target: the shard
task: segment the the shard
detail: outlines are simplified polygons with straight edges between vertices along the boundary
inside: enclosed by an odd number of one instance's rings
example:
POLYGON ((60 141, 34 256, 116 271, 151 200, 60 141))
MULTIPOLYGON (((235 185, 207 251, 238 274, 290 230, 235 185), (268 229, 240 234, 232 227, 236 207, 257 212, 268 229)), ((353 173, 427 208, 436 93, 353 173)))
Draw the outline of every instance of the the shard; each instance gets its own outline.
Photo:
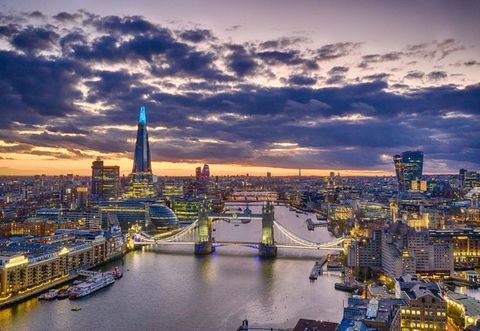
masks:
POLYGON ((132 173, 150 173, 152 172, 150 152, 148 137, 146 115, 146 110, 143 105, 140 109, 138 123, 138 127, 136 141, 134 158, 134 162, 133 166, 132 173))
POLYGON ((153 178, 151 162, 151 158, 148 137, 147 129, 146 110, 144 106, 141 106, 138 121, 138 127, 135 147, 134 160, 132 172, 129 177, 130 179, 130 183, 128 188, 124 195, 127 198, 143 199, 152 197, 156 195, 156 191, 153 182, 153 178))

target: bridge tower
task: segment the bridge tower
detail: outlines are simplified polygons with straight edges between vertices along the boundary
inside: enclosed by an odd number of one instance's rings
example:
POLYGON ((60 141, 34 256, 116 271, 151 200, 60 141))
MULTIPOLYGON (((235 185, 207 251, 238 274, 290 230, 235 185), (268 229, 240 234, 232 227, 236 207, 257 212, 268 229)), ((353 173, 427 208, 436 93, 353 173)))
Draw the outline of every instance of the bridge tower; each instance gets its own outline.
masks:
POLYGON ((266 202, 268 203, 262 208, 262 236, 261 241, 259 245, 259 252, 260 256, 265 257, 275 257, 277 253, 277 248, 275 244, 274 237, 274 231, 273 227, 274 217, 274 206, 270 202, 266 202))
POLYGON ((197 227, 198 235, 198 239, 195 245, 195 255, 206 255, 211 253, 216 250, 213 245, 212 234, 212 221, 209 217, 209 210, 208 203, 205 199, 203 203, 200 207, 198 215, 198 229, 197 227))

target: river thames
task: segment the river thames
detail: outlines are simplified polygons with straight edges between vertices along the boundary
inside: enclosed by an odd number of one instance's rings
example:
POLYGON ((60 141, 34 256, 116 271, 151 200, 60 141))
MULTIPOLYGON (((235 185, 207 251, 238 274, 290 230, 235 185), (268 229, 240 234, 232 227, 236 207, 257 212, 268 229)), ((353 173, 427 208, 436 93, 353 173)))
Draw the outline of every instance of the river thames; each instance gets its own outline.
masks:
MULTIPOLYGON (((243 319, 248 318, 250 326, 261 326, 279 328, 293 328, 299 318, 305 318, 338 322, 342 316, 342 307, 348 298, 347 294, 334 290, 334 283, 340 281, 337 274, 324 274, 312 283, 308 277, 315 259, 327 252, 296 250, 280 250, 277 259, 267 260, 259 258, 255 250, 247 247, 219 247, 213 255, 197 257, 192 254, 192 248, 162 248, 155 250, 146 249, 129 253, 122 260, 106 265, 106 269, 118 264, 124 269, 124 276, 113 285, 90 296, 76 301, 64 300, 42 302, 34 298, 13 306, 0 310, 0 325, 2 330, 234 330, 240 326, 243 319), (70 311, 73 306, 81 306, 81 311, 70 311)), ((335 239, 325 228, 317 228, 313 231, 308 231, 304 220, 308 217, 314 219, 314 215, 298 215, 281 206, 275 206, 275 216, 277 220, 298 236, 317 242, 335 239)), ((221 221, 214 224, 216 240, 260 241, 261 221, 252 221, 248 224, 234 224, 221 221)), ((258 212, 258 206, 251 206, 252 212, 258 212)))

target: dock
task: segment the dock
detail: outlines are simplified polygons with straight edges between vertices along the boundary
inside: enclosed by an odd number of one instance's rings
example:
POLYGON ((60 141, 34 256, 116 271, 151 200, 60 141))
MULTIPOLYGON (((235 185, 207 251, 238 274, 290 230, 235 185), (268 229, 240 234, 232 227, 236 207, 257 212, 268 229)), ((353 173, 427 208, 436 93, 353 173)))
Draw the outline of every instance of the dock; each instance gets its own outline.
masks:
POLYGON ((310 280, 315 280, 319 277, 318 276, 323 274, 322 266, 326 263, 327 259, 327 257, 323 257, 318 261, 316 261, 313 267, 309 277, 310 280))

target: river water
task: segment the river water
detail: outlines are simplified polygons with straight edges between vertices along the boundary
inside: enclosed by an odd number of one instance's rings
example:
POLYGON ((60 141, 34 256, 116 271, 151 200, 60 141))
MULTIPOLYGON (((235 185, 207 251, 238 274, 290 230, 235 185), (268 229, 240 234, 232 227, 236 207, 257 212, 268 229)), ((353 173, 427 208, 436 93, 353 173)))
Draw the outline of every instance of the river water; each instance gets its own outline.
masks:
MULTIPOLYGON (((91 296, 74 301, 64 300, 42 302, 34 298, 13 306, 0 310, 0 330, 234 330, 240 326, 243 319, 248 318, 250 326, 282 328, 293 328, 299 318, 305 318, 338 322, 342 315, 342 307, 348 295, 333 288, 339 277, 334 274, 324 274, 312 283, 308 278, 315 259, 327 252, 299 250, 280 250, 277 259, 266 260, 259 258, 256 251, 250 247, 229 246, 218 248, 214 254, 202 257, 193 256, 191 247, 161 248, 155 251, 147 249, 126 254, 123 263, 124 277, 108 288, 102 290, 91 296), (73 312, 71 308, 78 305, 82 311, 73 312)), ((275 218, 297 236, 317 242, 334 239, 325 228, 317 228, 313 231, 308 231, 304 220, 308 217, 314 219, 314 215, 297 215, 282 206, 275 206, 275 218)), ((260 241, 261 221, 252 221, 248 224, 233 225, 222 221, 214 224, 216 241, 260 241)), ((117 261, 104 268, 110 268, 114 265, 122 265, 122 261, 117 261)), ((259 212, 259 206, 249 206, 255 212, 259 212)))

